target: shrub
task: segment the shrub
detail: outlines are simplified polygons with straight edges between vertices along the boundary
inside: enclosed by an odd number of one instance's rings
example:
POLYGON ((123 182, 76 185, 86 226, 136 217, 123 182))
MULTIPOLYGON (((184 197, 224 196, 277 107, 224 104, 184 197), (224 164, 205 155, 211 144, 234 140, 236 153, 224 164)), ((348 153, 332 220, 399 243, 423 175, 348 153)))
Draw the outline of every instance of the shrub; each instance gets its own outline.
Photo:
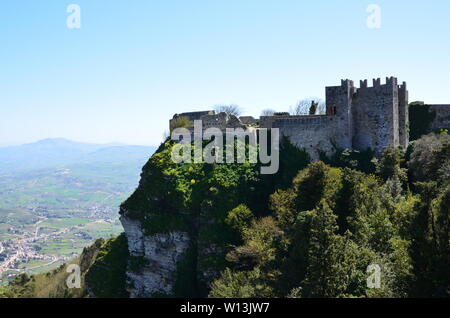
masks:
POLYGON ((171 133, 174 129, 181 128, 185 128, 193 126, 193 123, 188 117, 182 116, 180 117, 179 117, 170 121, 170 129, 171 133))

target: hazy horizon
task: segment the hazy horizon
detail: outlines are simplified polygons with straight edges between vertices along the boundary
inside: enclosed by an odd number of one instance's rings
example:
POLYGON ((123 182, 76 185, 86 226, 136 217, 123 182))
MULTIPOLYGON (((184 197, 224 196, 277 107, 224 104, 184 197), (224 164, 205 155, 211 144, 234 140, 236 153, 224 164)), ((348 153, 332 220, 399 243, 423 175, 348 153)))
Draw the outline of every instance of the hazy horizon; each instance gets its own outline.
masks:
POLYGON ((44 141, 51 140, 63 140, 71 142, 80 143, 91 144, 95 144, 109 146, 139 146, 152 147, 156 147, 159 145, 147 144, 133 144, 118 142, 113 141, 109 142, 101 143, 89 141, 83 141, 70 139, 62 137, 56 137, 52 138, 45 138, 36 140, 32 140, 27 142, 19 143, 0 143, 0 147, 9 147, 20 146, 28 144, 32 144, 44 141))
POLYGON ((339 85, 342 78, 352 79, 358 87, 360 80, 391 76, 407 82, 411 101, 420 100, 429 103, 449 104, 450 43, 445 40, 450 32, 450 25, 446 22, 450 4, 448 0, 432 1, 326 1, 304 2, 288 0, 282 2, 257 0, 216 2, 202 1, 100 1, 75 0, 70 2, 17 0, 4 3, 0 12, 0 36, 2 43, 0 54, 0 83, 2 90, 0 125, 0 146, 24 144, 47 138, 61 137, 82 142, 103 143, 115 142, 138 145, 158 145, 168 129, 168 122, 174 113, 211 109, 217 104, 238 104, 247 115, 259 116, 264 108, 286 111, 299 100, 309 96, 324 98, 325 86, 339 85), (66 23, 68 17, 67 6, 75 2, 81 9, 80 29, 69 29, 66 23), (374 2, 381 8, 380 28, 369 28, 367 7, 374 2))

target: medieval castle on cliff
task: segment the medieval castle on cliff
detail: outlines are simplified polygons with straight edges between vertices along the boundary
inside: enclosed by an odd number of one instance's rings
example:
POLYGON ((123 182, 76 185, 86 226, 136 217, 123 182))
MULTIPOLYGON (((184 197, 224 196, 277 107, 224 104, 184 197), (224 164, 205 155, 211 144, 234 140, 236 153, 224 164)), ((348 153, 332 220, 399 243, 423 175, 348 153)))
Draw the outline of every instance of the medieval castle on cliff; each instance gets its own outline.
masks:
MULTIPOLYGON (((193 112, 174 115, 171 122, 181 117, 185 117, 191 121, 202 120, 203 130, 214 126, 221 129, 230 128, 245 128, 257 130, 259 128, 279 128, 281 134, 288 137, 294 145, 307 151, 313 159, 317 159, 320 151, 330 155, 338 149, 366 150, 370 148, 379 155, 388 147, 401 147, 406 148, 409 142, 408 92, 406 82, 399 85, 396 77, 389 77, 383 85, 380 79, 373 79, 373 85, 369 86, 367 80, 360 81, 360 87, 356 88, 352 80, 341 80, 341 85, 337 86, 326 87, 326 113, 321 115, 291 115, 287 113, 276 113, 270 116, 262 116, 257 120, 250 116, 237 117, 223 113, 217 114, 213 111, 193 112)), ((450 105, 435 105, 444 107, 436 107, 438 113, 438 118, 450 118, 450 105)))

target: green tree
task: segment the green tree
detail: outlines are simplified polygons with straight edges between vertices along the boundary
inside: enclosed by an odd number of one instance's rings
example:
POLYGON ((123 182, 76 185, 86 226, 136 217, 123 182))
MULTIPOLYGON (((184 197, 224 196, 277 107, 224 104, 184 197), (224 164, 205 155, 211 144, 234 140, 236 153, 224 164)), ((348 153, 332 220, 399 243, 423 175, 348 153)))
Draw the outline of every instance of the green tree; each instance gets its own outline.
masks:
POLYGON ((228 268, 226 268, 222 273, 220 278, 213 282, 209 296, 213 298, 256 298, 269 297, 273 296, 272 290, 268 285, 264 283, 264 276, 259 269, 248 271, 233 271, 228 268))
POLYGON ((248 228, 252 219, 254 216, 252 212, 246 205, 242 204, 241 204, 229 212, 225 220, 225 223, 233 228, 237 233, 241 234, 245 232, 248 228))
POLYGON ((302 285, 303 293, 303 297, 336 297, 344 293, 347 289, 349 281, 349 270, 348 265, 352 266, 347 260, 346 252, 348 252, 346 239, 338 234, 337 217, 329 207, 326 202, 321 202, 313 212, 311 223, 310 243, 308 253, 308 258, 309 262, 306 275, 302 285))
POLYGON ((422 137, 413 143, 411 152, 408 163, 409 173, 413 182, 418 182, 429 181, 433 180, 436 181, 436 178, 440 178, 439 169, 447 164, 449 152, 450 137, 447 133, 435 134, 433 133, 422 137))
POLYGON ((402 168, 401 169, 401 165, 403 160, 403 155, 402 151, 398 148, 387 148, 384 152, 382 156, 376 166, 376 173, 385 181, 391 178, 398 178, 401 182, 406 181, 406 169, 402 168))

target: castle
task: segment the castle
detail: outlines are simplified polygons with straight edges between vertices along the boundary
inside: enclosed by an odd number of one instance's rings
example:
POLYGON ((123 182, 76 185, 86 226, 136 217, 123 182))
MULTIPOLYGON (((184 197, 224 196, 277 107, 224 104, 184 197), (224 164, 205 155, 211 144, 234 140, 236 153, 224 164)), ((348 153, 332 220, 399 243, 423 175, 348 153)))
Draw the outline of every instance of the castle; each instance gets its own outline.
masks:
MULTIPOLYGON (((287 113, 276 113, 270 116, 262 116, 257 120, 250 116, 237 117, 223 113, 217 114, 213 111, 184 113, 175 115, 171 122, 181 117, 187 117, 190 121, 202 120, 203 129, 217 127, 223 130, 227 128, 279 128, 280 134, 288 137, 294 145, 307 151, 313 159, 318 159, 320 151, 331 156, 337 149, 372 150, 379 156, 387 147, 401 147, 406 148, 409 142, 408 92, 406 82, 399 85, 395 77, 388 77, 383 85, 379 78, 373 80, 373 85, 369 86, 367 80, 360 81, 360 87, 356 88, 352 80, 341 80, 341 85, 326 87, 326 113, 321 115, 291 115, 287 113)), ((450 107, 443 107, 447 111, 450 107)))

